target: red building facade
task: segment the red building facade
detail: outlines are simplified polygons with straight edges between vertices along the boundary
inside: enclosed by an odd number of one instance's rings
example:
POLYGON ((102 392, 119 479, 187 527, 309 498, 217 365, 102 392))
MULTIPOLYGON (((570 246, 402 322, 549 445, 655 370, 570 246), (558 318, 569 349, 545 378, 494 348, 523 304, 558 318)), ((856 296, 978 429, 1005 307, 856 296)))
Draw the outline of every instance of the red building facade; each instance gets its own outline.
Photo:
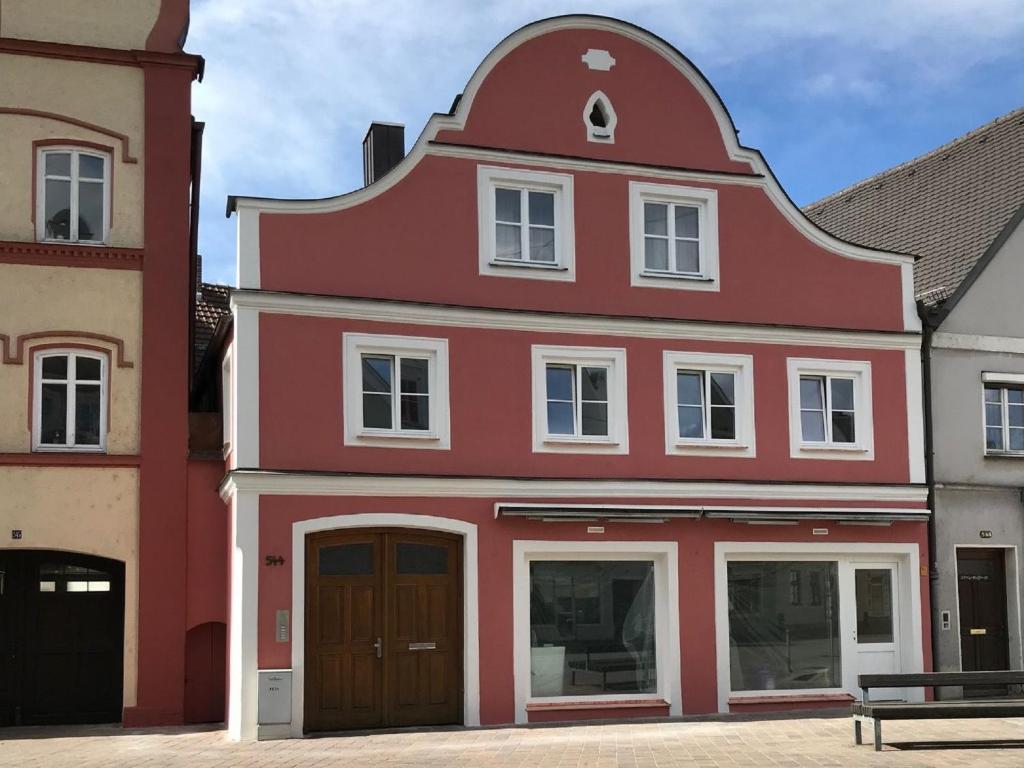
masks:
MULTIPOLYGON (((296 735, 318 730, 448 723, 489 724, 826 706, 849 700, 858 673, 929 666, 926 520, 919 364, 920 330, 912 298, 912 258, 840 242, 810 223, 785 195, 758 152, 739 145, 732 121, 711 85, 677 50, 643 29, 601 17, 564 17, 531 24, 508 37, 481 64, 449 114, 434 115, 406 158, 358 192, 313 202, 233 197, 239 232, 239 288, 232 296, 233 335, 223 361, 228 473, 221 490, 230 507, 229 731, 234 738, 296 735)), ((376 126, 365 149, 369 167, 386 152, 376 126)))

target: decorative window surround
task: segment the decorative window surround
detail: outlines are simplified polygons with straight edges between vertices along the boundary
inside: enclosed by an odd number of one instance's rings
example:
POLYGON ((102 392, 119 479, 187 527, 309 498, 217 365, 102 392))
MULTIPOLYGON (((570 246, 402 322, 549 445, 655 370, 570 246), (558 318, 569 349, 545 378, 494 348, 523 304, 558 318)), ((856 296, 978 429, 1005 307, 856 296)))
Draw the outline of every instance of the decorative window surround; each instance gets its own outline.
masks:
MULTIPOLYGON (((790 435, 790 454, 792 458, 803 458, 849 460, 874 460, 871 366, 869 361, 832 360, 787 358, 790 435), (800 385, 800 376, 840 377, 853 379, 854 417, 854 442, 848 443, 804 441, 802 435, 800 385)), ((829 418, 829 412, 826 406, 825 419, 829 418)))
POLYGON ((672 455, 728 456, 751 458, 756 456, 753 375, 753 357, 749 355, 735 355, 665 351, 663 355, 664 363, 664 397, 666 453, 672 455), (710 439, 708 429, 707 404, 705 400, 704 438, 682 438, 679 433, 677 389, 677 375, 678 371, 698 371, 708 374, 721 372, 734 374, 735 410, 735 440, 710 439))
POLYGON ((1024 374, 983 372, 982 376, 983 384, 983 410, 982 417, 984 454, 988 456, 1024 457, 1024 374))
POLYGON ((37 240, 43 242, 76 243, 82 245, 102 245, 108 242, 111 218, 111 158, 108 153, 69 145, 65 146, 48 146, 39 149, 36 161, 36 185, 35 216, 37 240), (52 195, 59 195, 66 184, 67 212, 66 237, 48 230, 48 220, 60 215, 48 217, 48 198, 52 195), (82 207, 82 190, 93 190, 98 187, 100 210, 86 204, 86 211, 82 207), (98 226, 99 232, 84 232, 80 229, 91 218, 94 226, 98 226), (67 168, 63 167, 62 158, 67 158, 67 168))
POLYGON ((477 166, 478 192, 479 272, 482 275, 550 280, 575 281, 573 201, 573 177, 568 174, 559 174, 500 167, 477 166), (528 257, 529 235, 529 222, 528 203, 522 206, 520 224, 526 246, 520 259, 499 259, 497 255, 496 228, 497 223, 495 195, 498 188, 531 191, 554 194, 554 258, 552 262, 530 261, 528 257))
MULTIPOLYGON (((630 181, 629 186, 631 285, 635 287, 651 287, 707 291, 720 291, 718 240, 717 190, 630 181), (645 203, 668 204, 670 213, 676 205, 697 208, 699 269, 695 272, 676 271, 675 263, 676 242, 673 229, 669 228, 664 236, 668 243, 668 268, 664 270, 652 270, 647 268, 645 257, 645 203)), ((670 214, 667 226, 673 227, 674 221, 670 214)))
POLYGON ((614 143, 615 128, 617 124, 617 116, 610 100, 602 91, 598 90, 588 100, 583 111, 583 118, 588 141, 598 143, 614 143))
MULTIPOLYGON (((447 339, 366 334, 344 333, 343 338, 343 404, 345 428, 344 441, 346 445, 439 449, 446 450, 450 448, 450 421, 448 353, 447 339), (363 425, 363 380, 362 359, 364 355, 375 355, 426 359, 428 363, 427 384, 429 395, 428 428, 424 430, 399 429, 394 426, 390 429, 368 428, 363 425)), ((400 398, 400 381, 397 375, 392 378, 392 400, 400 398)))
POLYGON ((33 452, 80 452, 103 453, 106 449, 108 425, 109 375, 108 356, 104 353, 71 348, 67 349, 46 348, 35 352, 33 356, 32 443, 33 452), (62 418, 64 439, 59 442, 52 440, 44 442, 44 386, 62 387, 64 395, 64 413, 52 412, 51 418, 62 418), (79 442, 83 412, 79 407, 79 399, 95 388, 98 407, 95 418, 96 442, 79 442), (44 362, 50 358, 64 360, 63 372, 44 371, 44 362), (79 360, 96 364, 96 373, 90 373, 80 369, 79 360))
POLYGON ((531 348, 532 366, 533 443, 533 452, 594 453, 628 453, 628 431, 625 348, 562 347, 535 345, 531 348), (608 436, 596 436, 549 434, 547 407, 547 368, 548 364, 559 365, 575 365, 607 368, 607 412, 608 436))

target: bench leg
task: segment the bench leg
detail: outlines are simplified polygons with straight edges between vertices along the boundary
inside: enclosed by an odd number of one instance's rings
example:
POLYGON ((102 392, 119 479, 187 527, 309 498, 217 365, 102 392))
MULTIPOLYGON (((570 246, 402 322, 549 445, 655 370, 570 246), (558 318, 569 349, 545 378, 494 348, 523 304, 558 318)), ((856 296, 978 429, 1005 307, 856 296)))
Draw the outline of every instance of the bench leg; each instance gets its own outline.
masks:
POLYGON ((874 741, 874 747, 875 751, 881 751, 882 746, 881 731, 881 720, 876 718, 873 719, 874 741))
POLYGON ((862 723, 860 719, 855 717, 854 722, 854 741, 855 745, 863 745, 862 734, 862 723))

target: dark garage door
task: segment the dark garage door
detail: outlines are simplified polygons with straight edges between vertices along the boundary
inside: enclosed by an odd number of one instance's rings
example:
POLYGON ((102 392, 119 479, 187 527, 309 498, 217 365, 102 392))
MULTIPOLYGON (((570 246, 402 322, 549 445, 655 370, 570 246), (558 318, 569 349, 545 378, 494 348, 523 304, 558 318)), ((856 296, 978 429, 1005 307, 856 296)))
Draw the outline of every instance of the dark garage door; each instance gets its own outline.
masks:
POLYGON ((114 722, 121 720, 123 675, 124 567, 121 562, 64 552, 0 550, 0 725, 23 725, 114 722))

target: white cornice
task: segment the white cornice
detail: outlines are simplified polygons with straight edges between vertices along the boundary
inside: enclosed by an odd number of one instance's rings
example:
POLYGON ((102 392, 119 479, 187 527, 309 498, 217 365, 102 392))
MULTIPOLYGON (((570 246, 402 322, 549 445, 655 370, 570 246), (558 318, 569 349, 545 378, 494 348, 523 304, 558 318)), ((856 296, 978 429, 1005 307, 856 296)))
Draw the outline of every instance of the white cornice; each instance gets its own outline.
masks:
POLYGON ((449 327, 471 327, 495 330, 525 331, 646 338, 776 344, 826 347, 903 350, 920 348, 921 338, 919 334, 800 328, 623 317, 569 315, 501 309, 470 308, 379 300, 245 290, 236 290, 231 293, 231 307, 253 309, 263 313, 302 315, 366 321, 449 327))
POLYGON ((897 502, 902 503, 924 503, 927 499, 927 487, 900 485, 785 484, 777 483, 647 480, 473 478, 445 477, 347 475, 322 473, 312 474, 253 470, 235 470, 229 473, 221 487, 222 498, 228 498, 238 492, 271 495, 481 498, 530 499, 561 497, 569 498, 718 499, 752 498, 777 500, 897 502))
POLYGON ((932 337, 932 347, 940 349, 1018 354, 1024 354, 1024 338, 936 332, 932 337))

